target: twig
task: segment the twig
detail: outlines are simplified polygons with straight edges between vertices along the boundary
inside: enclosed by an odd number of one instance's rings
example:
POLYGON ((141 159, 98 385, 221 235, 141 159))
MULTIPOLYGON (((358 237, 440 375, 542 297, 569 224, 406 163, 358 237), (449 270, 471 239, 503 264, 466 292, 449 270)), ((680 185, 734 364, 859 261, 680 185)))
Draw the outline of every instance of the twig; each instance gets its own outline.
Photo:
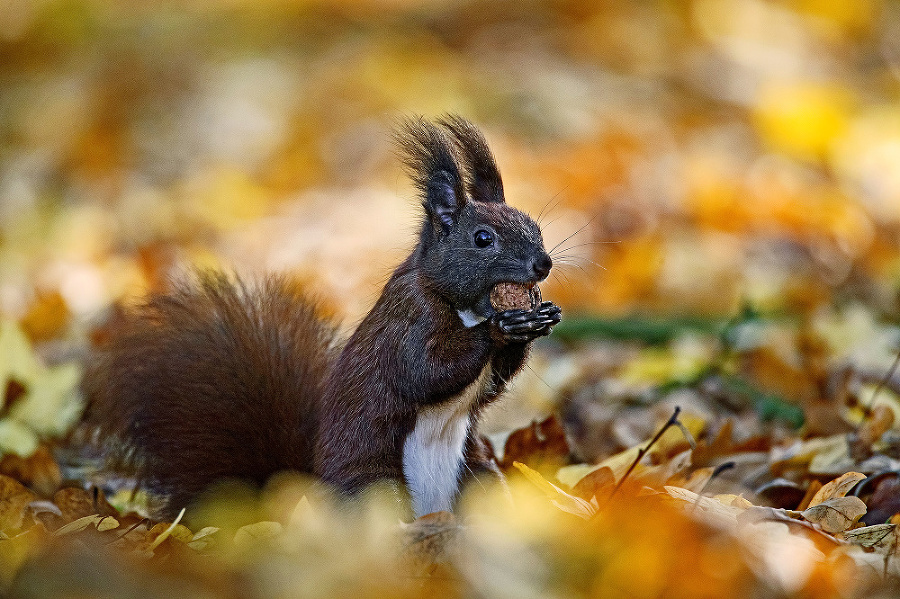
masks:
POLYGON ((639 448, 637 456, 623 476, 620 479, 607 499, 607 503, 615 496, 626 480, 649 450, 661 437, 669 428, 679 423, 678 416, 681 410, 679 406, 676 406, 672 415, 645 447, 639 448))
POLYGON ((114 543, 124 538, 128 534, 134 530, 143 523, 149 522, 149 518, 142 518, 133 525, 126 531, 107 543, 107 545, 114 543))

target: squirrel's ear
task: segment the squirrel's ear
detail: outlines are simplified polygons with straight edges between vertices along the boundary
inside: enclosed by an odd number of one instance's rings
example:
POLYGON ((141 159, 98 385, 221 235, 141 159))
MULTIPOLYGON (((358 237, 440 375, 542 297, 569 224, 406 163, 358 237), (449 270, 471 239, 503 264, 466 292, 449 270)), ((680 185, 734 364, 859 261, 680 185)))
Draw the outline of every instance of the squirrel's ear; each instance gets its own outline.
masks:
POLYGON ((423 204, 434 225, 445 233, 455 226, 466 201, 462 179, 455 155, 453 143, 442 130, 421 117, 413 117, 401 121, 396 129, 395 143, 408 173, 422 195, 423 204))
POLYGON ((467 174, 466 187, 472 198, 482 202, 505 202, 502 181, 492 153, 483 135, 473 124, 457 115, 446 115, 438 121, 440 125, 450 132, 462 156, 467 174))

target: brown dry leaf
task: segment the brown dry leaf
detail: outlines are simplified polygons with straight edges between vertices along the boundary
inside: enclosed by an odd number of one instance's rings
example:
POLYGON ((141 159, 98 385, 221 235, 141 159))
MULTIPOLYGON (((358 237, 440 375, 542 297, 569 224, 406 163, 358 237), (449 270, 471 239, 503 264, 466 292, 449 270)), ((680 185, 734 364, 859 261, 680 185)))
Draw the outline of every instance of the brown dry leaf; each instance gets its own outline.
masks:
MULTIPOLYGON (((797 509, 798 505, 806 498, 806 492, 800 484, 783 478, 777 478, 766 483, 755 490, 756 495, 771 507, 787 509, 797 509)), ((804 508, 809 506, 805 504, 804 508)))
POLYGON ((0 463, 0 473, 11 476, 20 481, 44 496, 50 496, 56 491, 61 483, 62 477, 59 467, 47 446, 42 443, 34 453, 27 457, 22 457, 12 453, 4 455, 0 463))
POLYGON ((882 435, 892 427, 895 419, 894 412, 888 405, 883 404, 879 404, 872 409, 868 417, 859 429, 857 434, 859 442, 868 448, 874 443, 880 439, 882 435))
POLYGON ((710 481, 716 469, 716 468, 709 466, 710 467, 698 468, 684 475, 677 476, 668 481, 670 485, 676 485, 695 492, 700 493, 710 481))
MULTIPOLYGON (((560 482, 569 487, 573 487, 583 478, 594 471, 603 468, 609 468, 617 479, 624 475, 630 466, 640 455, 641 445, 629 448, 611 456, 594 465, 588 464, 577 464, 560 468, 557 472, 556 477, 560 482)), ((634 471, 635 475, 643 469, 643 464, 638 464, 634 471)))
POLYGON ((807 521, 817 524, 825 531, 831 533, 843 532, 848 529, 862 516, 866 513, 865 503, 856 496, 836 497, 808 508, 801 513, 807 521))
POLYGON ((692 462, 696 467, 705 466, 713 460, 722 456, 728 455, 734 451, 733 434, 734 423, 732 418, 727 418, 719 429, 714 439, 708 442, 705 440, 698 441, 696 447, 693 451, 692 462))
POLYGON ((102 492, 97 491, 96 496, 82 488, 72 487, 66 487, 56 492, 53 497, 53 502, 59 507, 62 514, 59 524, 67 523, 82 517, 97 514, 101 516, 119 516, 117 510, 107 502, 102 492))
POLYGON ((809 373, 795 364, 788 362, 782 354, 774 347, 760 347, 741 353, 740 358, 740 367, 743 376, 752 381, 759 389, 793 400, 806 400, 815 396, 817 391, 814 382, 810 380, 809 373))
POLYGON ((173 538, 186 544, 193 540, 194 534, 186 527, 180 524, 180 520, 184 517, 185 509, 183 508, 173 522, 169 523, 163 522, 158 523, 148 530, 142 541, 136 546, 136 553, 148 557, 152 557, 156 552, 157 548, 170 538, 173 538))
POLYGON ((831 499, 843 497, 859 482, 865 479, 867 475, 857 472, 848 472, 826 484, 816 492, 810 501, 809 506, 814 506, 831 499))
POLYGON ((569 450, 564 431, 555 413, 551 415, 539 423, 535 420, 530 425, 517 430, 511 433, 504 446, 503 460, 501 465, 504 469, 512 467, 514 462, 526 463, 537 469, 552 468, 559 468, 568 458, 569 450))
POLYGON ((714 498, 703 496, 684 488, 672 486, 665 486, 664 489, 668 495, 685 503, 684 509, 690 514, 707 520, 711 523, 729 529, 737 523, 738 516, 747 509, 746 503, 733 501, 735 496, 721 496, 714 498))
POLYGON ((0 532, 10 533, 21 528, 23 524, 25 509, 36 498, 35 494, 13 478, 0 474, 0 532))
POLYGON ((898 543, 898 537, 896 529, 896 524, 887 523, 864 527, 846 531, 841 536, 847 541, 867 548, 871 548, 882 553, 892 553, 896 552, 898 543))
POLYGON ((32 341, 44 341, 52 339, 58 336, 68 324, 71 317, 71 313, 66 302, 57 290, 47 294, 40 295, 20 322, 20 326, 32 341))
POLYGON ((810 483, 803 498, 795 509, 801 511, 809 507, 812 499, 824 485, 818 480, 812 480, 810 483))
POLYGON ((405 540, 404 556, 416 571, 427 571, 436 564, 444 560, 454 548, 463 529, 451 512, 442 511, 423 516, 411 523, 401 525, 405 540))
POLYGON ((597 500, 598 504, 603 504, 606 499, 611 495, 616 483, 615 477, 611 469, 607 467, 603 467, 589 473, 580 480, 572 489, 572 493, 581 498, 589 501, 593 498, 597 500))

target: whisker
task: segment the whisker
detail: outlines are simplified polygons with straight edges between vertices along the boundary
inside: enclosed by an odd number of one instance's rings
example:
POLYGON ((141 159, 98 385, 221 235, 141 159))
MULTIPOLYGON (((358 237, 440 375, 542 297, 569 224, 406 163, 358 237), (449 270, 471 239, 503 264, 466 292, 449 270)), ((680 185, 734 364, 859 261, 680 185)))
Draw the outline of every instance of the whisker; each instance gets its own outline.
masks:
MULTIPOLYGON (((563 266, 572 266, 584 270, 582 265, 574 260, 580 260, 584 262, 589 263, 605 271, 607 268, 602 265, 584 257, 578 256, 570 256, 560 259, 558 258, 554 260, 555 264, 563 266)), ((586 275, 588 273, 584 271, 586 275)))
MULTIPOLYGON (((590 276, 586 269, 580 265, 579 264, 571 263, 565 263, 561 266, 568 267, 573 267, 579 269, 585 277, 589 277, 590 276)), ((561 274, 565 274, 562 272, 561 270, 561 274)))
POLYGON ((540 381, 549 389, 552 391, 556 391, 553 387, 546 382, 526 361, 526 368, 532 372, 536 377, 540 381))
POLYGON ((535 219, 537 225, 540 229, 541 223, 541 219, 544 215, 545 209, 548 216, 559 204, 559 197, 566 189, 565 187, 559 191, 552 197, 548 201, 543 207, 535 219), (553 202, 553 206, 549 205, 553 202))
POLYGON ((564 281, 566 285, 571 285, 571 282, 565 272, 561 270, 557 270, 555 274, 563 278, 564 281))
MULTIPOLYGON (((598 264, 592 260, 583 256, 569 256, 567 260, 580 260, 589 264, 592 264, 598 268, 602 268, 604 271, 607 268, 601 264, 598 264)), ((576 262, 569 262, 564 259, 558 263, 568 266, 582 266, 576 262)))
POLYGON ((542 230, 544 230, 562 217, 562 215, 556 217, 541 227, 542 230))
POLYGON ((570 250, 575 248, 593 245, 616 244, 621 243, 621 240, 614 241, 595 241, 585 242, 569 246, 558 251, 562 252, 570 250))
POLYGON ((596 214, 587 221, 584 225, 564 239, 558 243, 550 250, 550 254, 570 239, 576 235, 580 233, 590 225, 596 218, 598 214, 596 214))

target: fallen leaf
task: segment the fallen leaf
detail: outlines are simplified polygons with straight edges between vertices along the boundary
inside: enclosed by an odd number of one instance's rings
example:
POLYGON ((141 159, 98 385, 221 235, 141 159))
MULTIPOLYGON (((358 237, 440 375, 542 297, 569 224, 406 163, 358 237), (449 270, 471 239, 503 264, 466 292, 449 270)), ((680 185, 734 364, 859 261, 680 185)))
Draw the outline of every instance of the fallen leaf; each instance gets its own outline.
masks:
POLYGON ((454 547, 462 532, 462 527, 451 512, 442 511, 423 516, 408 524, 401 525, 404 535, 405 544, 404 551, 405 556, 416 571, 426 571, 435 564, 443 561, 454 547))
POLYGON ((235 546, 239 547, 248 548, 255 544, 259 541, 274 538, 281 534, 283 530, 283 526, 279 522, 264 521, 243 526, 236 531, 234 541, 235 546))
POLYGON ((889 523, 863 527, 845 531, 841 536, 847 541, 867 548, 871 548, 882 553, 893 553, 897 551, 898 538, 896 529, 897 525, 889 523))
POLYGON ((85 516, 97 514, 101 516, 118 516, 117 512, 105 499, 102 493, 98 490, 95 494, 78 487, 65 487, 53 494, 53 501, 59 508, 62 514, 61 522, 66 523, 85 516))
POLYGON ((857 472, 848 472, 826 484, 816 492, 810 501, 809 506, 814 506, 831 499, 843 497, 859 482, 865 479, 867 475, 857 472))
POLYGON ((867 500, 868 512, 863 519, 866 523, 879 523, 884 522, 896 514, 900 512, 900 476, 896 473, 885 473, 876 483, 875 489, 867 500))
MULTIPOLYGON (((170 524, 155 538, 147 549, 147 553, 151 553, 158 547, 168 538, 173 535, 176 538, 181 537, 181 539, 189 539, 193 537, 191 532, 183 526, 179 530, 179 523, 185 513, 185 509, 182 508, 175 520, 170 524), (178 533, 175 531, 181 531, 178 533)), ((152 533, 156 526, 150 532, 152 533)))
POLYGON ((15 454, 9 454, 0 459, 0 473, 11 476, 24 483, 39 493, 44 496, 50 496, 56 491, 61 483, 62 477, 59 467, 51 452, 46 445, 41 445, 36 450, 26 457, 15 454))
POLYGON ((501 466, 505 468, 511 467, 514 462, 528 463, 534 468, 557 468, 568 460, 569 450, 564 431, 557 417, 552 414, 541 422, 534 421, 529 425, 511 433, 504 446, 503 459, 501 466))
POLYGON ((803 517, 808 521, 820 525, 825 532, 833 533, 843 532, 848 529, 862 516, 866 513, 865 503, 856 496, 837 497, 810 507, 802 512, 803 517))
POLYGON ((8 534, 21 528, 23 524, 25 508, 36 499, 36 495, 10 476, 0 475, 0 532, 8 534))
POLYGON ((615 486, 616 480, 611 470, 607 467, 603 467, 592 471, 582 478, 572 489, 572 494, 589 501, 591 498, 595 498, 600 505, 608 498, 615 486))
POLYGON ((68 523, 54 531, 54 536, 63 536, 85 530, 90 526, 99 524, 105 517, 95 514, 93 515, 85 516, 68 523))
POLYGON ((857 433, 859 442, 868 448, 882 437, 881 436, 893 426, 895 419, 894 409, 883 403, 873 407, 866 419, 860 427, 857 433))
POLYGON ((814 480, 810 482, 803 498, 795 509, 801 511, 808 508, 812 499, 824 485, 818 480, 814 480))
POLYGON ((561 510, 575 515, 585 519, 592 517, 597 511, 597 507, 592 503, 568 493, 548 481, 538 472, 525 465, 514 461, 513 466, 519 470, 528 480, 544 492, 554 505, 561 510))
POLYGON ((202 551, 213 545, 216 541, 216 534, 220 531, 219 527, 208 526, 203 528, 196 533, 186 542, 188 546, 197 551, 202 551))
POLYGON ((852 469, 855 465, 855 461, 851 458, 849 441, 845 435, 841 435, 836 438, 831 438, 831 444, 818 453, 811 460, 808 467, 810 474, 825 475, 836 475, 852 469))
POLYGON ((60 334, 67 325, 71 317, 71 313, 65 300, 58 291, 40 295, 29 309, 28 313, 21 319, 21 327, 32 341, 43 341, 51 339, 60 334))

